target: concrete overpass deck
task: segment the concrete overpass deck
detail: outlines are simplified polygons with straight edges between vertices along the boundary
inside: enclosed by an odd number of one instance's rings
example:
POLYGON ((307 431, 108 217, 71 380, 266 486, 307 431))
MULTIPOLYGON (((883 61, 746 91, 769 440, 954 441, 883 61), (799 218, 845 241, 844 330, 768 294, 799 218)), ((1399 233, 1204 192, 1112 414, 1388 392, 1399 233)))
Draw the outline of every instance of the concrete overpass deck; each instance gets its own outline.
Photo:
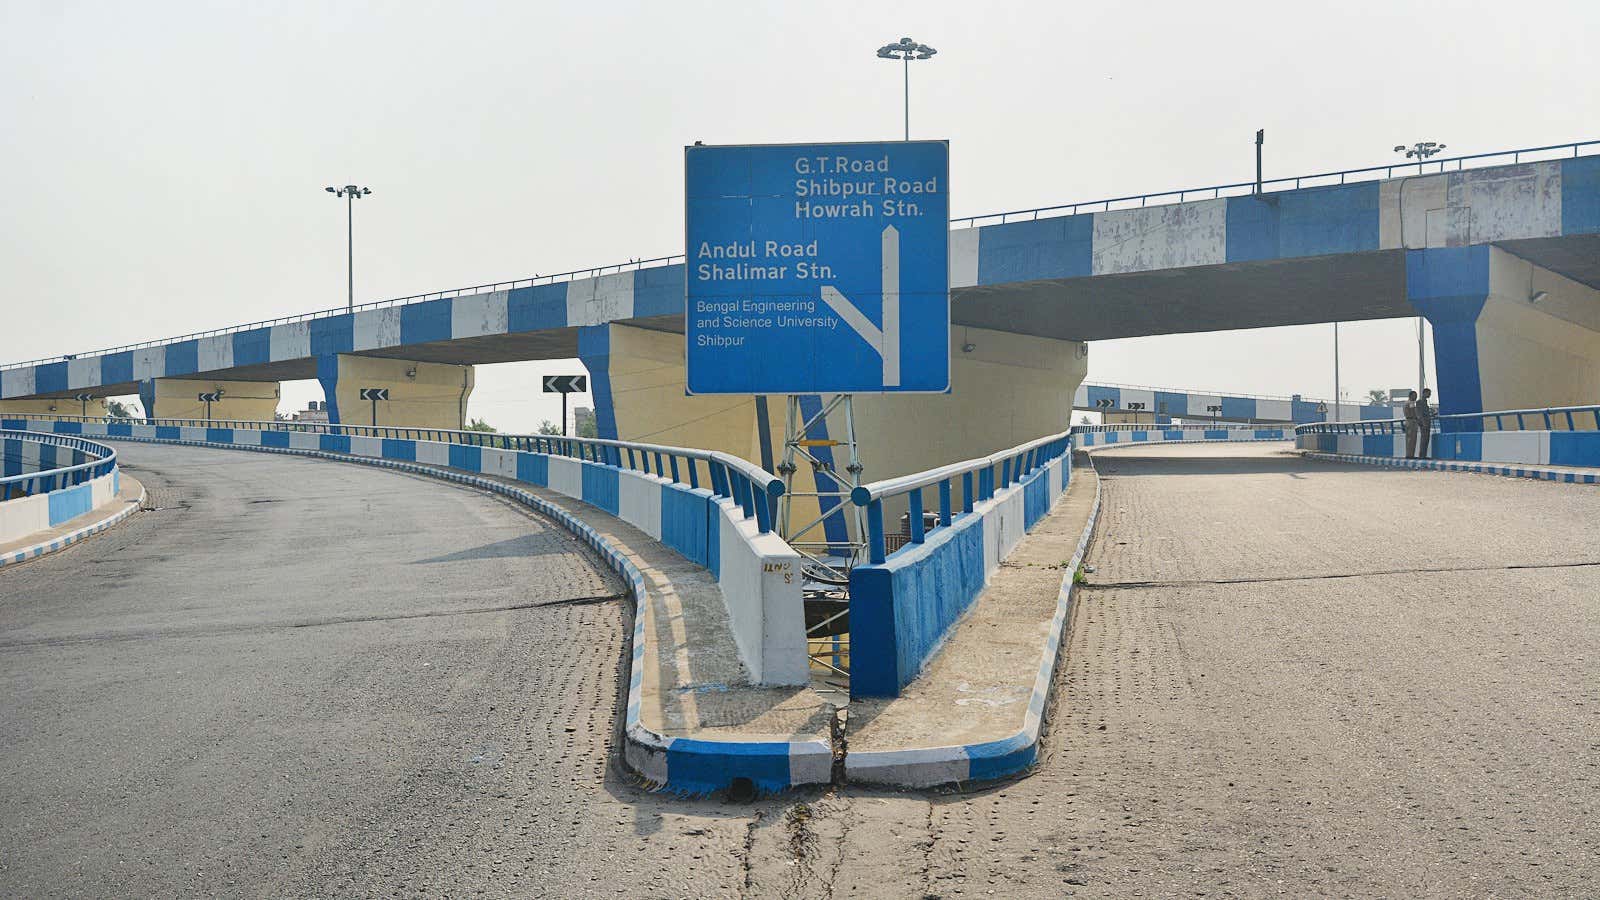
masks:
POLYGON ((661 896, 1126 896, 1142 894, 1583 895, 1598 877, 1592 822, 1597 811, 1586 768, 1600 683, 1583 661, 1600 654, 1593 576, 1600 564, 1600 494, 1574 486, 1302 461, 1274 445, 1138 446, 1099 452, 1104 508, 1052 709, 1040 769, 1031 779, 967 794, 815 792, 739 806, 636 793, 610 767, 625 622, 617 586, 561 532, 482 493, 378 470, 283 457, 137 445, 124 454, 158 508, 90 543, 0 574, 0 693, 8 729, 0 730, 1 893, 300 894, 349 891, 661 896))

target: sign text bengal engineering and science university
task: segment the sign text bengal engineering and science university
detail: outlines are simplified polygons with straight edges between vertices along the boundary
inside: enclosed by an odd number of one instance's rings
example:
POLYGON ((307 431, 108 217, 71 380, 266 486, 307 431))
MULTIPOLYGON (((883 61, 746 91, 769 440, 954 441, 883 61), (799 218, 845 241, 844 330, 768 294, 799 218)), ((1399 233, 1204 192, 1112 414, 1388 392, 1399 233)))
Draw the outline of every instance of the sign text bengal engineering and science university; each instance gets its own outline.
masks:
POLYGON ((693 394, 937 393, 950 390, 948 142, 941 141, 685 147, 687 388, 693 394))

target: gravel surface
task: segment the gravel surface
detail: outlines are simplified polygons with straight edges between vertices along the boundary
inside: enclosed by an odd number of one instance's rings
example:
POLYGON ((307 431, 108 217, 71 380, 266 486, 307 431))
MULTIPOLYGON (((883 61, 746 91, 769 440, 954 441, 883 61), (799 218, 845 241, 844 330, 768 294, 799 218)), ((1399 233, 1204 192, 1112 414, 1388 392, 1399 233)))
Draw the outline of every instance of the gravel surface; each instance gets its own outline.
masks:
POLYGON ((1600 675, 1600 489, 1509 479, 1304 462, 1272 445, 1157 446, 1099 453, 1105 505, 1037 773, 1017 782, 961 794, 814 791, 743 805, 641 793, 615 769, 616 702, 629 618, 616 581, 561 530, 485 493, 359 466, 225 451, 126 445, 126 456, 160 508, 64 552, 0 574, 0 895, 686 897, 1591 896, 1600 871, 1600 675))

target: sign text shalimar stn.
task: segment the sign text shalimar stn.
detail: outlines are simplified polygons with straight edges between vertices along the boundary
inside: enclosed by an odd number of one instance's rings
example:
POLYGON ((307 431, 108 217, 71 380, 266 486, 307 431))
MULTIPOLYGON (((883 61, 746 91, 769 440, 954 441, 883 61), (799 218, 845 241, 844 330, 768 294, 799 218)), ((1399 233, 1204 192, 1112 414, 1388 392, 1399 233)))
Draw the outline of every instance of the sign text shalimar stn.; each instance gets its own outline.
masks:
POLYGON ((690 394, 928 393, 949 391, 948 144, 940 140, 910 142, 686 147, 687 381, 690 394))

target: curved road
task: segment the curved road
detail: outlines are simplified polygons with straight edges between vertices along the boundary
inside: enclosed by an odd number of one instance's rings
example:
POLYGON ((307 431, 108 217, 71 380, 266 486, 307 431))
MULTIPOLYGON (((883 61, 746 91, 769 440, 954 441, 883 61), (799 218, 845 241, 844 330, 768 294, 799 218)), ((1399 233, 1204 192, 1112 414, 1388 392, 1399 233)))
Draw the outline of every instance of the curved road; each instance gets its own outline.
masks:
POLYGON ((1097 454, 1105 500, 1037 774, 965 795, 822 790, 748 805, 678 801, 638 791, 614 770, 617 676, 628 620, 619 585, 564 532, 489 494, 362 466, 233 452, 127 445, 126 458, 160 507, 80 546, 0 573, 0 881, 0 895, 307 895, 1040 897, 1587 895, 1600 875, 1600 713, 1600 489, 1511 479, 1304 462, 1275 445, 1131 446, 1097 454))

